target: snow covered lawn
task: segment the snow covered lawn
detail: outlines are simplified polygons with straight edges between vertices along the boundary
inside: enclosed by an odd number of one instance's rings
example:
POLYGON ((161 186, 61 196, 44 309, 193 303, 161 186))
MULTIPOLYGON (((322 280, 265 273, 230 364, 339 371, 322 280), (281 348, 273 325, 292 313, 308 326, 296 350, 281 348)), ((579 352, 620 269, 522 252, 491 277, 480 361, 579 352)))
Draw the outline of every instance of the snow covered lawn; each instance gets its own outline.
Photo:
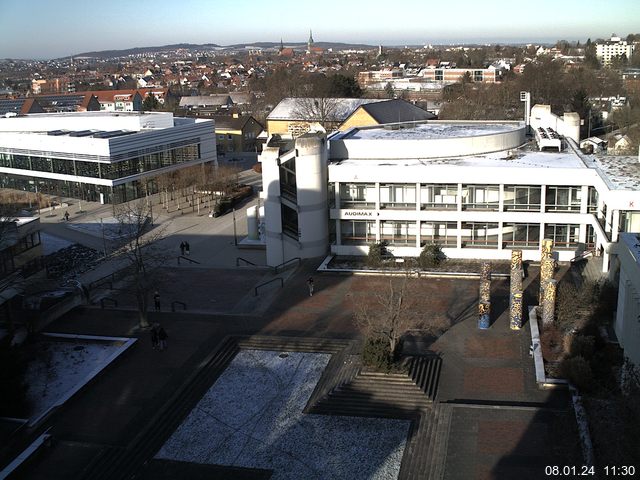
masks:
POLYGON ((329 354, 242 350, 156 455, 156 458, 190 462, 274 470, 273 480, 297 479, 396 479, 399 471, 410 422, 401 420, 311 415, 305 415, 302 411, 330 358, 329 354))
POLYGON ((28 386, 27 397, 31 407, 30 424, 34 424, 50 409, 63 403, 135 341, 134 339, 45 334, 52 340, 41 340, 36 344, 37 352, 34 358, 29 364, 26 375, 26 381, 28 386))

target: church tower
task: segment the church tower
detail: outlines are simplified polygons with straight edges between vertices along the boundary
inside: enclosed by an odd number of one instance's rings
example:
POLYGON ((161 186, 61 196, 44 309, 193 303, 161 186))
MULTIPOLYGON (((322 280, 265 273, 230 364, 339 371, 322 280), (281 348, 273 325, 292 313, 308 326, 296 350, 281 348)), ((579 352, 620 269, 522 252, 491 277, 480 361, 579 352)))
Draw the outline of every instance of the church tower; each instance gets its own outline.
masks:
POLYGON ((308 40, 307 49, 307 53, 311 54, 314 41, 312 35, 312 30, 310 30, 310 35, 308 40))

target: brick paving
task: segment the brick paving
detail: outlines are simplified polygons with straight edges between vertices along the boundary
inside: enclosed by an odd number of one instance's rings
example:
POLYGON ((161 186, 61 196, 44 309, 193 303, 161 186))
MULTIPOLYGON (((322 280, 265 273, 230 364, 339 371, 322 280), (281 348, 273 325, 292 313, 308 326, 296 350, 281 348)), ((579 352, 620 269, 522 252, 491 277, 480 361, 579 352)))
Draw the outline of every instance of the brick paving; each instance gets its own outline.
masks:
MULTIPOLYGON (((249 334, 336 338, 361 338, 351 318, 357 303, 369 299, 386 284, 384 278, 368 276, 320 275, 313 273, 317 263, 305 262, 286 282, 284 288, 273 295, 273 302, 263 315, 235 315, 233 310, 251 295, 253 287, 266 273, 259 270, 167 268, 173 294, 192 307, 186 312, 150 312, 151 320, 161 322, 169 334, 169 349, 162 353, 152 350, 147 332, 138 332, 136 312, 123 310, 77 309, 51 325, 49 331, 138 337, 140 341, 44 425, 60 441, 30 466, 28 478, 41 478, 43 470, 49 472, 48 479, 73 478, 84 467, 74 456, 74 448, 83 454, 79 458, 96 457, 103 448, 125 448, 138 431, 150 422, 154 414, 200 363, 228 334, 249 334), (316 293, 309 298, 306 280, 313 274, 316 293), (58 476, 55 466, 60 463, 70 466, 58 476)), ((567 397, 564 392, 539 390, 536 385, 532 361, 528 353, 530 338, 526 328, 518 332, 509 331, 507 317, 507 281, 495 280, 492 286, 492 325, 488 331, 479 331, 476 326, 478 280, 424 278, 419 280, 419 294, 415 300, 416 306, 428 319, 453 325, 441 338, 418 345, 440 354, 443 360, 437 400, 455 405, 442 458, 446 479, 533 478, 530 471, 538 472, 545 453, 575 458, 577 445, 570 416, 566 414, 567 397), (465 402, 479 405, 465 407, 465 402)), ((161 285, 163 300, 171 297, 161 285)))

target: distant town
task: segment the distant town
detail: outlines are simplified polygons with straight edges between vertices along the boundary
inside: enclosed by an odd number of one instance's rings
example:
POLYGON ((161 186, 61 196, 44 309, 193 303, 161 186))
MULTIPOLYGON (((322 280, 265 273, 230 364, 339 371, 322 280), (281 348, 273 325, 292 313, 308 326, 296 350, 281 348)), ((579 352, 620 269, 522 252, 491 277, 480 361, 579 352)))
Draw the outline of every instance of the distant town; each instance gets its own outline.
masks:
POLYGON ((543 44, 371 45, 331 42, 308 30, 294 43, 290 39, 234 45, 182 44, 87 52, 50 60, 0 58, 0 479, 194 479, 283 480, 633 478, 640 472, 640 182, 640 33, 543 44))

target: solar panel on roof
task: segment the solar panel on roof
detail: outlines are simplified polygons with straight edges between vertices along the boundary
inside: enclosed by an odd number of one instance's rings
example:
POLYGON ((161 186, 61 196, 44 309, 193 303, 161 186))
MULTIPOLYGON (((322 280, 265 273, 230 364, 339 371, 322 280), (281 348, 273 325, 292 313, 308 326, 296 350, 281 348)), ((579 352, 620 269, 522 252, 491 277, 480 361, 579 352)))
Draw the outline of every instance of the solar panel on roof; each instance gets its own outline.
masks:
POLYGON ((52 136, 58 136, 65 135, 69 133, 69 131, 65 130, 55 130, 47 132, 47 135, 52 136))
POLYGON ((11 99, 9 100, 0 100, 0 115, 3 115, 7 113, 14 112, 19 112, 26 99, 11 99))
POLYGON ((99 132, 93 135, 94 138, 99 138, 103 139, 112 138, 125 135, 128 135, 135 132, 120 130, 115 130, 117 131, 99 132))
POLYGON ((71 137, 84 137, 93 135, 95 132, 91 130, 85 130, 83 131, 78 131, 70 132, 69 135, 71 137))

